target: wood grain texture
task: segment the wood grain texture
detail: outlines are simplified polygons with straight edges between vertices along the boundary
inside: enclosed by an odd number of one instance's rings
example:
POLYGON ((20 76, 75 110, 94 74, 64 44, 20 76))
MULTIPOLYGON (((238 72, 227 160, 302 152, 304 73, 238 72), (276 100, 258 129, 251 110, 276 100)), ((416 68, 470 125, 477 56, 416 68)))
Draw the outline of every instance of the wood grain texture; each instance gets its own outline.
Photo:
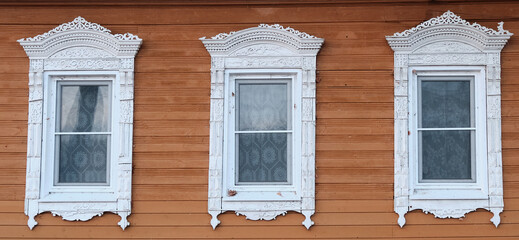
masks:
POLYGON ((414 26, 449 9, 469 21, 476 21, 485 26, 495 28, 499 21, 505 21, 504 28, 519 34, 519 1, 413 0, 356 0, 246 1, 230 0, 209 2, 205 0, 188 1, 184 0, 146 1, 141 0, 69 1, 56 0, 41 2, 24 0, 0 2, 0 117, 0 239, 302 239, 420 239, 437 240, 516 239, 519 235, 519 77, 519 42, 514 35, 502 52, 502 130, 505 211, 501 214, 502 222, 497 230, 490 222, 491 214, 481 210, 469 214, 463 219, 439 219, 416 210, 406 216, 408 222, 404 228, 398 227, 393 207, 393 55, 384 37, 414 26), (31 232, 26 225, 27 217, 23 214, 24 208, 28 97, 28 75, 29 61, 16 40, 43 33, 64 22, 70 21, 79 15, 111 29, 113 33, 133 32, 144 40, 135 62, 135 105, 134 126, 132 212, 130 227, 123 231, 116 225, 120 218, 109 213, 86 222, 68 222, 47 213, 38 216, 39 225, 31 232), (301 226, 302 215, 290 213, 273 221, 251 221, 230 212, 221 215, 222 223, 215 231, 211 229, 207 212, 207 188, 209 147, 210 57, 198 38, 255 26, 260 23, 278 23, 324 38, 325 42, 317 58, 316 191, 316 213, 313 218, 315 225, 308 231, 301 226))

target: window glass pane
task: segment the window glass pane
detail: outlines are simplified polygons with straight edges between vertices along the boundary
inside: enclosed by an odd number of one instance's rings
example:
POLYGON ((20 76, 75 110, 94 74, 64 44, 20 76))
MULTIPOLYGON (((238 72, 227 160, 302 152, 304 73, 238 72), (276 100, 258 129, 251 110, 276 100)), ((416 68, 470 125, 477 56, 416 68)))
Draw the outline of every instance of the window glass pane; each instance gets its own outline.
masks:
POLYGON ((421 123, 423 128, 443 128, 466 127, 471 127, 471 89, 469 80, 461 81, 435 81, 421 80, 421 123))
POLYGON ((61 98, 58 103, 60 106, 60 128, 61 132, 105 132, 110 131, 110 109, 109 88, 107 85, 101 86, 85 85, 87 86, 61 85, 60 90, 60 94, 61 98))
POLYGON ((279 183, 288 182, 288 159, 290 159, 291 148, 290 143, 291 134, 287 133, 250 133, 245 134, 237 134, 237 139, 238 147, 237 151, 238 159, 238 183, 279 183))
POLYGON ((289 113, 289 108, 290 100, 287 95, 288 88, 287 83, 273 83, 269 84, 249 83, 239 83, 237 92, 238 94, 237 125, 237 129, 242 131, 251 130, 286 130, 290 128, 289 113))
POLYGON ((463 131, 421 131, 421 150, 422 172, 422 180, 458 179, 459 180, 472 178, 471 170, 472 170, 472 135, 474 132, 470 130, 463 131))
POLYGON ((58 163, 58 183, 107 183, 108 160, 109 152, 108 143, 109 145, 109 135, 80 135, 63 135, 57 136, 58 148, 58 154, 59 158, 58 163))

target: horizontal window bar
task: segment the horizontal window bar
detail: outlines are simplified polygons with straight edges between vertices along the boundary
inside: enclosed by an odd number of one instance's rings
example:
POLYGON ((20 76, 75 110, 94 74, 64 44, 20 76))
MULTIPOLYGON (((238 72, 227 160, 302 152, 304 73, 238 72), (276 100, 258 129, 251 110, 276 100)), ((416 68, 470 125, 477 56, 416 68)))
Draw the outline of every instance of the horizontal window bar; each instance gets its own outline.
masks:
POLYGON ((262 130, 258 131, 235 131, 235 133, 291 133, 294 131, 292 130, 262 130))
POLYGON ((455 131, 472 130, 476 130, 476 128, 417 128, 418 131, 455 131))
POLYGON ((55 135, 110 135, 113 133, 111 132, 56 132, 55 135))

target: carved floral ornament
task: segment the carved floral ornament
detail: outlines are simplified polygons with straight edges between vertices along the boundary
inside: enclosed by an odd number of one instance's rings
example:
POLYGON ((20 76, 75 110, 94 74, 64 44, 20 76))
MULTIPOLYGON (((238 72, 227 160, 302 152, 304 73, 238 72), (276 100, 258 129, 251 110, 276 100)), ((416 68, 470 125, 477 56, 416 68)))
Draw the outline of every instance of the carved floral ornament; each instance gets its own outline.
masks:
MULTIPOLYGON (((68 55, 68 58, 74 57, 79 58, 106 58, 106 54, 112 57, 124 57, 133 58, 140 47, 142 40, 137 36, 130 33, 118 34, 111 34, 110 30, 96 23, 92 23, 79 16, 70 22, 62 24, 47 32, 33 37, 19 39, 18 41, 24 48, 27 54, 31 59, 35 57, 44 58, 49 58, 52 54, 64 55, 68 55), (59 51, 67 51, 63 53, 56 53, 59 51), (85 49, 83 45, 90 45, 85 49)), ((55 59, 59 56, 51 56, 55 59)))
POLYGON ((448 11, 441 15, 426 21, 410 29, 386 37, 389 44, 394 51, 394 83, 395 87, 394 98, 394 130, 395 134, 394 151, 394 171, 395 175, 394 192, 394 211, 399 214, 398 223, 402 228, 406 221, 404 216, 409 211, 420 209, 426 213, 432 213, 438 218, 460 218, 479 208, 487 209, 495 215, 490 219, 497 228, 500 222, 499 214, 503 211, 503 195, 501 142, 500 75, 500 52, 513 34, 503 28, 503 22, 499 23, 497 30, 466 21, 452 12, 448 11), (416 147, 413 138, 408 134, 412 132, 416 120, 410 113, 416 111, 409 107, 415 101, 409 98, 409 87, 415 83, 417 74, 416 69, 421 71, 440 72, 451 71, 451 73, 474 74, 467 71, 474 69, 484 74, 481 80, 486 81, 480 86, 488 86, 475 90, 484 98, 482 106, 486 106, 486 112, 481 113, 486 122, 483 126, 487 126, 486 133, 480 141, 487 144, 486 154, 479 155, 478 159, 483 159, 484 164, 477 165, 478 169, 483 168, 488 174, 488 179, 480 178, 472 185, 465 187, 449 183, 424 187, 414 178, 417 162, 415 155, 416 147), (475 197, 460 196, 453 189, 479 194, 475 197), (411 145, 414 150, 410 153, 411 145))
MULTIPOLYGON (((316 55, 320 48, 324 40, 289 27, 284 27, 278 24, 271 25, 267 24, 261 24, 256 27, 250 28, 235 32, 225 33, 221 33, 208 39, 205 37, 200 38, 209 52, 213 57, 221 55, 226 57, 249 43, 264 41, 276 45, 281 46, 299 54, 308 54, 309 56, 316 55)), ((285 53, 279 53, 283 49, 278 49, 265 55, 288 55, 285 53)), ((262 51, 268 51, 273 49, 264 49, 263 47, 262 51)))
POLYGON ((428 20, 422 23, 417 26, 402 32, 398 32, 390 36, 386 36, 387 41, 394 51, 410 50, 409 47, 420 48, 424 43, 427 44, 431 41, 435 40, 453 38, 459 40, 468 42, 473 46, 482 49, 488 49, 499 50, 503 48, 507 41, 513 34, 503 28, 504 22, 499 22, 497 31, 493 29, 482 26, 476 23, 471 23, 454 14, 453 12, 448 11, 440 16, 428 20))
POLYGON ((298 212, 304 215, 305 219, 302 223, 307 229, 315 223, 310 219, 315 211, 315 79, 316 56, 324 40, 292 28, 279 25, 260 24, 259 26, 246 29, 239 31, 219 34, 209 39, 200 38, 207 50, 211 56, 211 93, 210 136, 208 200, 208 211, 212 218, 210 222, 213 228, 217 227, 220 222, 218 215, 227 211, 233 211, 238 215, 242 215, 251 220, 271 220, 290 211, 298 212), (294 134, 301 134, 300 151, 294 152, 292 160, 302 167, 298 170, 293 172, 293 181, 291 185, 273 191, 270 185, 270 189, 258 190, 257 186, 253 188, 242 187, 239 192, 229 188, 235 187, 232 180, 227 180, 234 175, 223 166, 230 163, 223 163, 228 157, 224 155, 224 149, 234 148, 225 144, 224 136, 230 137, 228 118, 224 116, 231 111, 223 111, 227 104, 232 101, 229 95, 230 77, 233 73, 236 76, 245 77, 257 74, 269 75, 284 74, 291 74, 293 84, 301 84, 299 95, 294 101, 300 102, 301 116, 294 120, 294 134), (242 198, 244 192, 248 197, 242 198), (294 196, 289 198, 285 196, 294 196))
POLYGON ((131 211, 131 188, 132 140, 133 120, 133 81, 134 58, 141 45, 142 40, 137 36, 130 33, 112 35, 110 30, 96 23, 89 22, 80 16, 70 22, 62 24, 48 32, 36 36, 18 40, 30 59, 29 80, 29 109, 27 149, 27 169, 25 203, 25 214, 29 216, 28 225, 31 229, 36 225, 35 216, 43 212, 49 212, 69 221, 86 221, 95 216, 100 216, 105 212, 113 212, 121 217, 119 224, 124 230, 129 224, 127 218, 131 211), (119 137, 125 140, 110 145, 115 157, 110 160, 110 174, 111 178, 109 186, 90 186, 86 188, 77 185, 71 186, 74 190, 58 188, 50 181, 41 180, 53 178, 49 166, 55 162, 49 150, 53 134, 49 129, 51 124, 43 119, 50 119, 50 114, 43 111, 46 102, 53 103, 55 99, 43 99, 47 96, 51 96, 51 82, 56 82, 55 78, 65 78, 72 76, 80 76, 79 81, 90 81, 87 79, 111 79, 113 88, 117 92, 111 111, 115 119, 120 119, 112 132, 113 139, 119 137), (86 199, 85 196, 95 196, 95 199, 86 199))
POLYGON ((89 22, 80 16, 79 16, 70 22, 62 24, 47 32, 33 37, 19 39, 18 42, 33 42, 42 41, 56 34, 57 34, 73 30, 90 30, 111 35, 115 38, 119 40, 142 40, 137 36, 130 33, 112 35, 110 30, 96 23, 89 22))

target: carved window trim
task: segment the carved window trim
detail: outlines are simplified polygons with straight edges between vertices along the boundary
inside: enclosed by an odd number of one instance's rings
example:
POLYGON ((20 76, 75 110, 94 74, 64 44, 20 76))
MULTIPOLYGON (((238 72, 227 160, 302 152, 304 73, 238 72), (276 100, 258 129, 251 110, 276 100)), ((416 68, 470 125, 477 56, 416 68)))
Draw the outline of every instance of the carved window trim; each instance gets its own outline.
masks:
POLYGON ((143 40, 132 34, 113 34, 107 29, 98 24, 89 22, 83 18, 78 17, 71 22, 65 23, 43 34, 18 40, 30 59, 29 80, 29 103, 26 192, 25 197, 25 214, 29 216, 28 225, 31 230, 36 225, 35 216, 43 212, 49 212, 70 221, 86 221, 105 212, 112 212, 121 216, 119 224, 123 230, 129 225, 127 217, 131 212, 132 137, 133 131, 133 84, 134 58, 143 40), (112 113, 117 115, 112 116, 112 136, 116 139, 111 146, 112 155, 110 172, 111 178, 110 185, 106 187, 69 187, 65 190, 51 186, 54 181, 42 181, 46 178, 52 177, 44 164, 55 159, 46 159, 45 152, 49 151, 45 146, 50 135, 44 131, 50 123, 46 120, 45 105, 55 101, 47 95, 50 94, 49 85, 52 78, 68 76, 107 77, 112 83, 112 113))
POLYGON ((308 230, 313 224, 310 218, 315 211, 315 84, 316 56, 324 40, 296 30, 278 25, 259 24, 259 26, 235 32, 219 34, 209 39, 200 38, 211 56, 211 91, 209 168, 208 211, 212 216, 211 223, 214 230, 220 222, 217 217, 221 213, 228 211, 234 211, 239 215, 245 215, 247 219, 256 220, 271 220, 290 211, 301 212, 306 218, 302 223, 308 230), (299 163, 301 171, 292 174, 297 177, 297 183, 292 186, 297 193, 294 197, 284 199, 282 192, 278 198, 262 199, 253 195, 248 199, 232 198, 227 195, 241 194, 232 190, 229 193, 224 178, 228 175, 224 167, 226 142, 227 130, 228 123, 226 105, 231 97, 227 87, 230 74, 291 74, 300 79, 299 86, 294 87, 300 89, 300 99, 294 100, 302 104, 296 110, 301 112, 301 117, 298 122, 294 122, 294 133, 301 134, 300 154, 299 158, 292 161, 299 163))
MULTIPOLYGON (((402 228, 405 223, 405 214, 409 211, 420 209, 426 213, 431 213, 440 218, 463 218, 467 213, 483 207, 495 214, 491 220, 497 228, 500 222, 499 214, 504 210, 503 197, 501 132, 500 53, 502 49, 513 34, 503 28, 503 22, 499 23, 497 31, 482 26, 476 23, 470 23, 451 12, 447 11, 442 15, 424 22, 409 30, 386 37, 389 44, 394 51, 394 119, 395 123, 394 152, 395 165, 394 202, 395 212, 399 214, 398 223, 402 228), (485 196, 461 197, 459 192, 445 188, 435 193, 424 191, 416 191, 413 175, 415 170, 414 165, 417 161, 410 149, 413 145, 411 128, 410 105, 415 99, 409 99, 411 83, 421 71, 446 71, 461 72, 469 70, 479 71, 483 78, 483 89, 475 89, 484 92, 486 107, 485 118, 486 133, 483 140, 487 142, 486 156, 484 169, 488 177, 476 183, 481 186, 480 192, 485 196), (420 193, 430 194, 429 197, 416 197, 420 193)), ((437 188, 441 189, 440 183, 437 188)))

